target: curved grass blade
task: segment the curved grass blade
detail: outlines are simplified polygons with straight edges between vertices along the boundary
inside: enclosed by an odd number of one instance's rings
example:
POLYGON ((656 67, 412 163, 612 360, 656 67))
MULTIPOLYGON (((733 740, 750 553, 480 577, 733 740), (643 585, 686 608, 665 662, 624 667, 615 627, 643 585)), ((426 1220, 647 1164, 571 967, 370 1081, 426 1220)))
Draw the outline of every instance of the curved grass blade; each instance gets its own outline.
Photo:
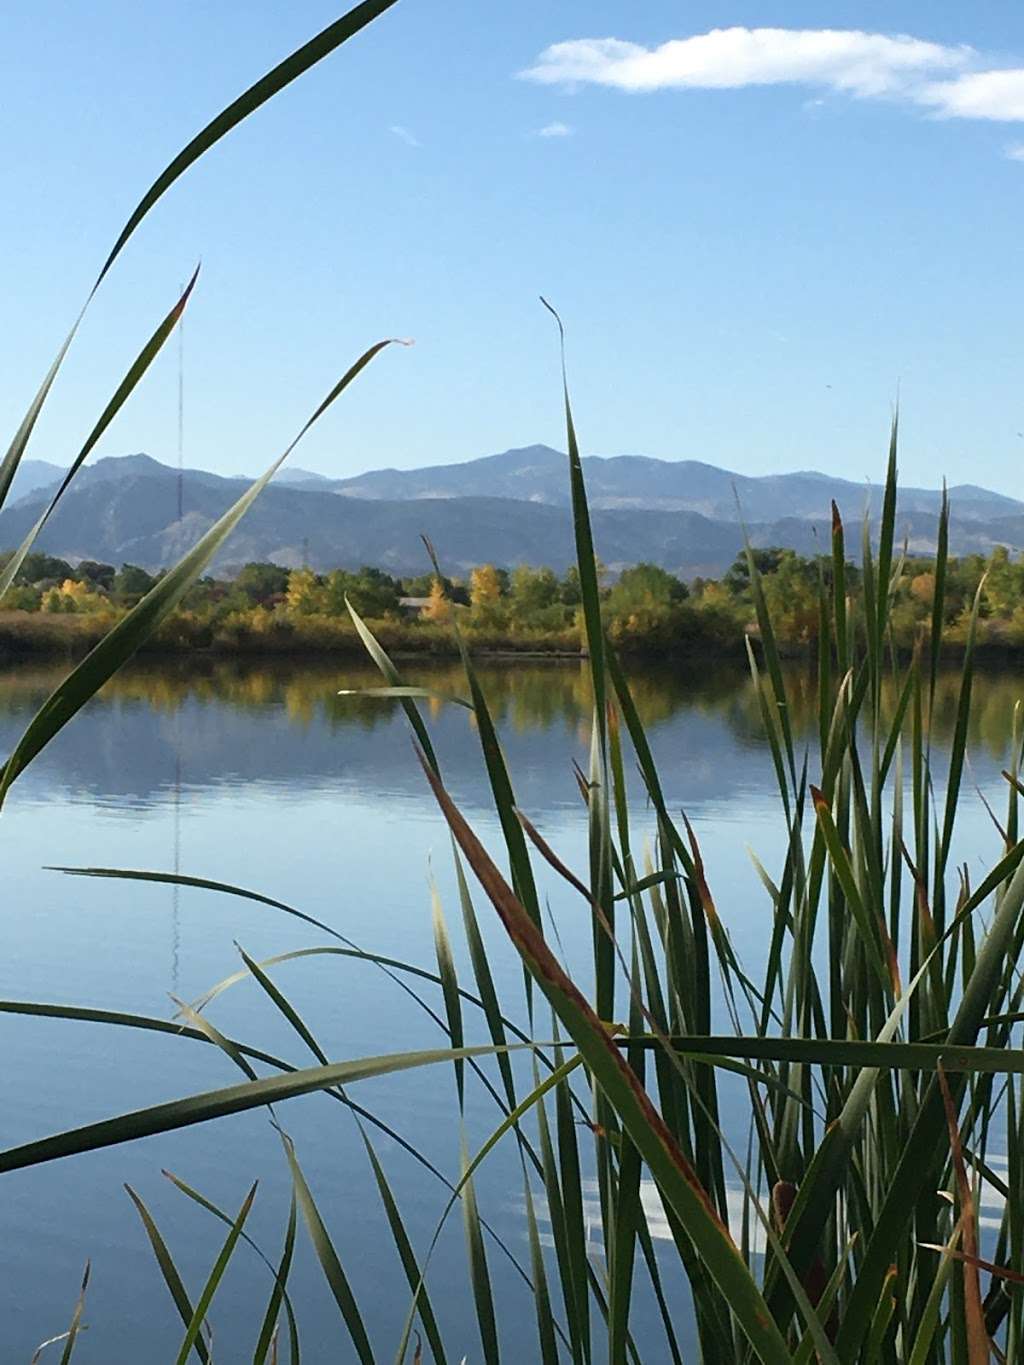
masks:
MULTIPOLYGON (((127 1183, 124 1187, 136 1208, 148 1237, 160 1270, 177 1309, 187 1330, 194 1318, 194 1309, 169 1251, 155 1222, 141 1198, 127 1183)), ((197 1336, 191 1345, 204 1365, 209 1365, 210 1355, 206 1345, 201 1336, 197 1336)))
POLYGON ((65 1346, 61 1356, 60 1365, 69 1365, 81 1327, 81 1320, 84 1309, 85 1299, 90 1277, 90 1264, 87 1260, 85 1267, 79 1294, 68 1331, 65 1346))
MULTIPOLYGON (((439 894, 436 885, 431 885, 433 932, 436 958, 441 982, 449 1035, 452 1047, 457 1049, 463 1046, 464 1034, 459 988, 449 934, 439 894)), ((464 1064, 456 1060, 455 1067, 456 1085, 460 1111, 464 1109, 464 1064)))
MULTIPOLYGON (((287 1293, 286 1282, 290 1264, 294 1238, 295 1206, 293 1196, 281 1265, 276 1269, 259 1246, 246 1231, 241 1232, 241 1240, 251 1248, 269 1271, 275 1282, 253 1364, 260 1365, 265 1360, 282 1302, 288 1318, 292 1357, 296 1363, 299 1359, 296 1321, 290 1298, 287 1293)), ((175 1188, 230 1229, 235 1221, 229 1215, 183 1180, 166 1169, 161 1172, 175 1188)))
POLYGON ((156 630, 189 589, 301 439, 371 360, 392 341, 385 340, 368 349, 341 378, 281 455, 192 548, 103 639, 57 687, 28 726, 0 774, 0 805, 14 780, 49 741, 156 630))
POLYGON ((477 1205, 473 1180, 465 1173, 468 1159, 463 1139, 462 1156, 463 1171, 460 1181, 462 1188, 462 1204, 470 1271, 470 1278, 485 1365, 499 1365, 500 1357, 492 1289, 477 1205))
POLYGON ((84 315, 85 309, 83 308, 41 384, 16 432, 0 466, 0 508, 4 507, 12 483, 35 425, 84 315))
POLYGON ((13 582, 32 546, 74 478, 117 414, 143 377, 183 314, 198 277, 198 266, 185 290, 144 347, 123 379, 69 468, 49 503, 16 550, 0 572, 0 599, 13 582))
POLYGON ((534 1297, 538 1327, 540 1358, 542 1365, 559 1365, 559 1356, 555 1331, 556 1323, 553 1314, 533 1195, 528 1178, 524 1171, 524 1197, 532 1271, 535 1287, 534 1297))
POLYGON ((447 1359, 434 1312, 425 1286, 424 1273, 419 1266, 392 1190, 376 1153, 366 1134, 362 1135, 388 1222, 409 1286, 415 1298, 415 1305, 434 1358, 435 1365, 446 1365, 447 1359))
POLYGON ((603 740, 607 713, 604 659, 604 633, 600 611, 600 595, 595 551, 582 467, 568 389, 565 352, 565 331, 560 315, 542 295, 540 301, 555 319, 559 334, 564 410, 567 436, 571 499, 580 590, 594 689, 594 710, 603 740))
POLYGON ((88 308, 100 285, 128 241, 150 210, 175 182, 204 154, 253 112, 391 7, 397 0, 365 0, 293 53, 256 82, 211 121, 169 164, 148 189, 130 216, 107 257, 76 320, 60 348, 29 407, 0 465, 0 509, 5 504, 12 482, 38 418, 88 308))
POLYGON ((193 1125, 358 1080, 453 1061, 458 1057, 494 1056, 496 1048, 482 1045, 470 1048, 398 1053, 303 1069, 190 1096, 124 1114, 0 1151, 0 1173, 27 1167, 193 1125))
MULTIPOLYGON (((12 1013, 36 1017, 98 1023, 156 1032, 223 1047, 209 1030, 202 1030, 168 1020, 91 1008, 32 1002, 0 1000, 0 1013, 12 1013)), ((342 1102, 360 1118, 373 1125, 405 1151, 450 1192, 455 1188, 450 1180, 414 1146, 370 1111, 336 1089, 327 1087, 325 1093, 342 1102)), ((262 1062, 288 1074, 294 1074, 297 1068, 273 1054, 230 1040, 225 1040, 250 1060, 262 1062)), ((528 1275, 503 1239, 487 1221, 481 1220, 484 1229, 527 1287, 533 1288, 528 1275)), ((166 1170, 165 1175, 180 1189, 230 1225, 230 1218, 166 1170)), ((524 1040, 538 1059, 545 1055, 523 1035, 524 1040)), ((496 1052, 499 1061, 506 1056, 506 1050, 496 1052)), ((278 959, 268 959, 269 963, 292 956, 287 954, 278 959)), ((239 979, 249 976, 247 972, 238 974, 239 979)), ((259 1248, 252 1242, 253 1249, 260 1254, 259 1248)), ((331 949, 306 951, 343 951, 331 949)), ((286 1312, 289 1303, 285 1295, 286 1312)))
POLYGON ((177 1355, 175 1365, 185 1365, 206 1319, 214 1296, 237 1244, 255 1198, 257 1185, 253 1184, 241 1207, 216 1260, 201 1294, 177 1355))
POLYGON ((290 1337, 291 1365, 298 1365, 300 1360, 297 1327, 286 1288, 294 1251, 297 1214, 297 1203, 293 1189, 289 1210, 289 1214, 281 1258, 275 1273, 275 1281, 265 1314, 253 1359, 253 1365, 263 1365, 276 1335, 280 1307, 283 1300, 287 1310, 290 1337))
POLYGON ((346 697, 358 697, 370 700, 377 699, 416 699, 435 700, 460 706, 466 709, 472 710, 472 702, 448 692, 420 686, 397 685, 382 687, 372 687, 339 690, 336 695, 346 697))
POLYGON ((326 1280, 344 1320, 361 1365, 374 1365, 374 1357, 357 1304, 337 1253, 297 1160, 291 1140, 281 1134, 292 1176, 297 1201, 326 1280))
POLYGON ((419 743, 435 770, 440 771, 435 753, 425 724, 394 663, 346 596, 345 603, 358 635, 368 653, 387 683, 399 700, 419 743))
POLYGON ((257 81, 205 126, 169 164, 148 189, 131 214, 104 263, 93 290, 99 286, 131 236, 148 213, 173 184, 212 147, 261 106, 393 5, 397 0, 365 0, 294 52, 257 81))

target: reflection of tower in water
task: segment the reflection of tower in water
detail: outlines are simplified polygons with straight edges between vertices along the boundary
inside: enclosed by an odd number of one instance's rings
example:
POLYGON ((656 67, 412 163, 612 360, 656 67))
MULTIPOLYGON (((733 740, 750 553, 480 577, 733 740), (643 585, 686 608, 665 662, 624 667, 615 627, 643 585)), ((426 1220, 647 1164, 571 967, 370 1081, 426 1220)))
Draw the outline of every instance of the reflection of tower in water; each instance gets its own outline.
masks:
MULTIPOLYGON (((173 871, 175 878, 180 874, 182 768, 180 738, 180 708, 176 708, 174 715, 174 747, 175 751, 173 801, 173 871)), ((176 882, 172 884, 171 925, 171 988, 173 993, 178 994, 179 978, 180 930, 179 905, 180 888, 176 882)))

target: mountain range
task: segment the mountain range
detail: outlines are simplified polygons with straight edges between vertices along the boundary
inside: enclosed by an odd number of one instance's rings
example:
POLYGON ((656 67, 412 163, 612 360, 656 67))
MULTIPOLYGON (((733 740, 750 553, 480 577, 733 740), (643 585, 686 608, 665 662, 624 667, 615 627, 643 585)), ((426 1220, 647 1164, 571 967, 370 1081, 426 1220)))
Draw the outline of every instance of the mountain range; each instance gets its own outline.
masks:
MULTIPOLYGON (((256 502, 214 565, 222 573, 253 559, 324 569, 372 564, 396 574, 421 573, 428 567, 420 536, 429 535, 447 572, 458 576, 480 562, 546 564, 562 572, 573 558, 566 455, 544 445, 534 445, 470 461, 410 470, 382 469, 339 480, 297 469, 282 473, 256 502)), ((685 578, 720 575, 742 546, 741 518, 755 546, 783 545, 808 554, 828 549, 831 501, 840 507, 854 546, 864 514, 876 522, 882 504, 880 486, 809 471, 750 478, 698 461, 671 462, 634 455, 583 459, 598 555, 613 572, 640 560, 652 561, 685 578)), ((37 548, 73 561, 86 558, 156 569, 174 562, 236 499, 247 481, 190 468, 181 475, 182 517, 178 515, 178 472, 144 454, 104 458, 81 471, 39 537, 37 548)), ((1024 546, 1024 502, 972 485, 951 488, 951 553, 986 552, 999 543, 1017 552, 1024 546)), ((20 544, 45 505, 62 470, 44 461, 26 461, 18 471, 13 500, 0 514, 0 550, 20 544)), ((896 529, 912 554, 933 551, 941 493, 935 489, 901 488, 896 529)))

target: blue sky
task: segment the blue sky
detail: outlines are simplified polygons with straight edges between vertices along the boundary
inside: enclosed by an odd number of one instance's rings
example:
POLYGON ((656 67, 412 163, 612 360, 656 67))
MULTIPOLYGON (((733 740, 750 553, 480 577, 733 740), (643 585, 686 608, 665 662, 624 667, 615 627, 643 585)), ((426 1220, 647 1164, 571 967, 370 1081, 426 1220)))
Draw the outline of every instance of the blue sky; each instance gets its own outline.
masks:
MULTIPOLYGON (((228 472, 257 471, 270 461, 353 357, 381 335, 413 336, 415 348, 386 352, 294 457, 297 464, 330 473, 464 459, 535 441, 562 444, 555 334, 537 294, 555 301, 566 320, 574 401, 584 452, 703 459, 751 474, 815 467, 862 478, 880 473, 892 398, 901 386, 904 438, 900 472, 908 483, 977 482, 1024 497, 1024 273, 1024 8, 1005 3, 696 3, 521 0, 515 6, 455 0, 405 0, 232 134, 176 186, 142 227, 94 303, 29 454, 65 462, 198 257, 204 268, 186 323, 187 463, 228 472)), ((7 0, 2 48, 0 265, 7 325, 0 332, 0 420, 12 431, 128 212, 156 173, 204 122, 263 71, 342 12, 322 0, 182 2, 7 0)), ((104 455, 140 450, 175 458, 176 361, 163 356, 103 443, 104 455)))

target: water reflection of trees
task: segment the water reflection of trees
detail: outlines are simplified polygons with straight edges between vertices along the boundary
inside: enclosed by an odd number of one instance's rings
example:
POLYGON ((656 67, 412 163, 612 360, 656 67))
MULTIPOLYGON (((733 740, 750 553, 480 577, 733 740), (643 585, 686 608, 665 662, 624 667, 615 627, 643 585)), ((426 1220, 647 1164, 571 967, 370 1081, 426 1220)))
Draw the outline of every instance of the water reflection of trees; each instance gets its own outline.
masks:
MULTIPOLYGON (((395 700, 336 696, 340 688, 377 687, 381 680, 375 670, 346 661, 296 664, 288 661, 174 660, 142 662, 120 673, 91 705, 101 707, 141 705, 169 714, 186 702, 225 705, 245 710, 282 710, 293 724, 304 728, 318 722, 334 729, 354 726, 370 731, 393 720, 400 704, 395 700)), ((518 732, 557 729, 576 734, 587 729, 592 697, 586 663, 511 659, 479 663, 479 677, 497 722, 518 732)), ((677 666, 633 670, 630 681, 643 724, 654 728, 686 712, 718 719, 743 742, 756 742, 763 734, 759 706, 750 677, 742 669, 717 663, 704 667, 677 666)), ((970 721, 970 746, 999 758, 1005 754, 1014 704, 1024 696, 1024 674, 1009 670, 988 670, 976 673, 970 721)), ((62 674, 58 669, 37 666, 0 671, 0 714, 29 714, 43 701, 62 674)), ((797 736, 811 738, 817 725, 816 681, 807 667, 793 667, 787 673, 791 722, 797 736)), ((458 664, 415 659, 402 664, 407 681, 458 696, 467 690, 458 664)), ((935 712, 935 737, 942 742, 953 733, 960 682, 959 671, 952 669, 939 675, 935 712)), ((887 709, 895 707, 897 684, 889 682, 883 701, 887 709)), ((436 715, 450 703, 433 699, 427 706, 436 715)))

